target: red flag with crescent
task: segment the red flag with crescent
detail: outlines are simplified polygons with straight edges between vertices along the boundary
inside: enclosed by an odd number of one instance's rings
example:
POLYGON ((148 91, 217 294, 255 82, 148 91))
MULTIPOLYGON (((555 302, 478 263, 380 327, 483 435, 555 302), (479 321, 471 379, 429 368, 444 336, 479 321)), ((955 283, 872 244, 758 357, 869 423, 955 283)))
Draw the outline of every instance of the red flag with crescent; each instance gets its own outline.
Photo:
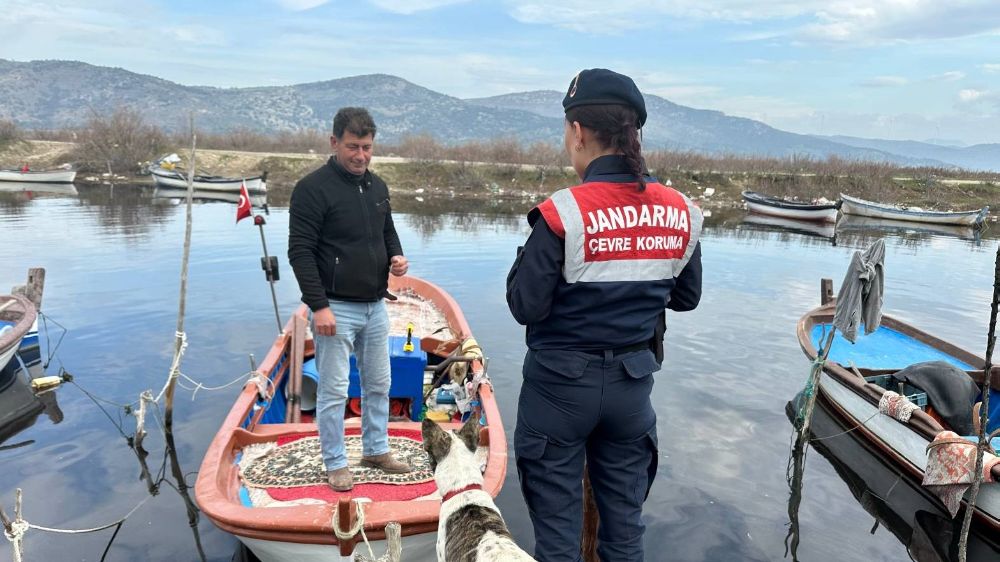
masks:
POLYGON ((241 185, 236 217, 236 223, 245 218, 252 216, 252 207, 249 194, 244 181, 241 185))

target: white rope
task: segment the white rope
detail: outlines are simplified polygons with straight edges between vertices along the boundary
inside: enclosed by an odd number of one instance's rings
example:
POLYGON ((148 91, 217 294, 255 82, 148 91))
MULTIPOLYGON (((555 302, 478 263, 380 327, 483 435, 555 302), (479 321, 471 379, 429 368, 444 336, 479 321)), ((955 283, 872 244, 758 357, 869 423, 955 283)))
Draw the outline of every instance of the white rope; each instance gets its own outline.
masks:
POLYGON ((213 391, 222 390, 241 382, 248 383, 248 376, 251 382, 258 373, 252 371, 243 374, 230 382, 220 386, 212 387, 206 385, 189 377, 182 372, 178 372, 178 376, 196 386, 192 387, 185 386, 180 383, 177 384, 186 390, 192 391, 191 401, 195 399, 196 395, 199 390, 213 391))
POLYGON ((255 384, 258 390, 258 395, 265 401, 269 401, 273 398, 274 384, 272 380, 263 373, 256 371, 248 382, 255 384))
POLYGON ((181 344, 173 359, 168 378, 160 392, 155 399, 157 403, 164 395, 170 385, 171 381, 175 380, 180 374, 180 363, 187 347, 187 337, 185 332, 179 331, 175 333, 175 338, 180 339, 181 344))
POLYGON ((354 525, 345 531, 340 529, 338 525, 338 507, 334 508, 332 523, 332 527, 339 542, 351 540, 360 533, 371 557, 367 557, 360 553, 355 553, 354 562, 398 562, 402 561, 401 527, 398 522, 391 522, 386 525, 385 532, 387 545, 385 553, 380 557, 376 557, 364 529, 365 516, 362 502, 355 500, 356 510, 356 521, 354 525))
POLYGON ((9 528, 5 526, 4 535, 11 544, 14 552, 14 562, 21 562, 23 558, 23 538, 29 529, 62 534, 81 534, 95 532, 117 526, 123 523, 148 501, 155 496, 150 495, 143 499, 124 516, 116 521, 101 526, 85 529, 59 529, 32 524, 23 519, 21 513, 22 491, 19 487, 16 491, 15 519, 9 523, 9 528))

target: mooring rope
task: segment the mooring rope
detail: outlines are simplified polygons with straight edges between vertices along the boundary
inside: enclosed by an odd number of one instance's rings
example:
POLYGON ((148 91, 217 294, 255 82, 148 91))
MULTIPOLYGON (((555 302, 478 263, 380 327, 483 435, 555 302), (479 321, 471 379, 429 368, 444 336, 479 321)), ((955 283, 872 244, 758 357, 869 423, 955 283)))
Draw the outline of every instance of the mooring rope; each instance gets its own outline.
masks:
POLYGON ((386 551, 381 557, 376 557, 364 529, 365 517, 362 502, 355 501, 356 511, 356 523, 346 530, 340 529, 338 523, 338 506, 334 508, 332 519, 332 527, 339 542, 351 540, 360 533, 371 557, 367 557, 357 552, 354 557, 354 562, 400 562, 402 549, 401 540, 401 525, 397 522, 391 522, 387 524, 385 530, 387 546, 386 551))

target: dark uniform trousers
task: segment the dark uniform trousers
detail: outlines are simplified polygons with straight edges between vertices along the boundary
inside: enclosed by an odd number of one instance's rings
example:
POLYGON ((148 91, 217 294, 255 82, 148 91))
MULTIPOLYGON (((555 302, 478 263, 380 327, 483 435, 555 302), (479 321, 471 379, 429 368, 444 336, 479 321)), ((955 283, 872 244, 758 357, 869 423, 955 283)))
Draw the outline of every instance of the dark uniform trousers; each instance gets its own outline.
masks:
POLYGON ((582 480, 585 457, 600 518, 598 537, 598 554, 603 562, 630 562, 643 560, 643 535, 645 527, 641 519, 642 506, 657 470, 656 416, 650 401, 654 372, 660 368, 651 351, 644 350, 615 355, 614 351, 590 352, 562 350, 529 350, 525 358, 515 434, 516 463, 523 494, 532 520, 536 543, 534 557, 543 562, 580 560, 582 517, 582 480))

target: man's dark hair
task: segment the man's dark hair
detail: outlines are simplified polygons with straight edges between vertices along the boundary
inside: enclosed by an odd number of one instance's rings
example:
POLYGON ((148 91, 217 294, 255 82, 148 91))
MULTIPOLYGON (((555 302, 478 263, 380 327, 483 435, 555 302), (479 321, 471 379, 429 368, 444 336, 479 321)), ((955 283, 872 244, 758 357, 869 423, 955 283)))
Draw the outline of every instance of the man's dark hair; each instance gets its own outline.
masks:
POLYGON ((376 126, 374 120, 365 108, 357 107, 345 107, 340 109, 334 117, 333 126, 333 134, 337 139, 341 139, 346 131, 350 132, 359 137, 364 137, 370 134, 374 138, 376 131, 376 126))

